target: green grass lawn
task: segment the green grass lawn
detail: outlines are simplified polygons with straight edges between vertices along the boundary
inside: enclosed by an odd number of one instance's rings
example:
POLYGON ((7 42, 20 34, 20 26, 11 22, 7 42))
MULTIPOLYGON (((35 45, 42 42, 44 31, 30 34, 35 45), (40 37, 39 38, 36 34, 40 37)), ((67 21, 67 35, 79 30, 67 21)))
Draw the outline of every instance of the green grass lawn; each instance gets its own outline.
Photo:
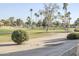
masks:
MULTIPOLYGON (((29 36, 30 39, 35 38, 46 36, 51 35, 51 33, 55 33, 53 34, 57 33, 61 33, 62 32, 63 34, 64 30, 60 29, 52 30, 48 30, 48 31, 47 33, 45 29, 34 29, 30 30, 32 29, 20 28, 23 30, 27 32, 29 36)), ((0 27, 0 42, 8 42, 12 41, 11 38, 11 33, 16 29, 1 29, 0 27), (4 35, 4 33, 5 33, 5 34, 4 35)))
MULTIPOLYGON (((50 33, 52 33, 52 30, 50 30, 46 33, 46 31, 45 30, 30 30, 30 29, 22 29, 22 30, 25 30, 28 34, 29 35, 29 39, 32 39, 32 38, 38 38, 38 37, 46 36, 46 35, 50 35, 50 33)), ((1 33, 0 33, 0 42, 10 42, 10 41, 13 41, 11 40, 11 33, 8 33, 8 32, 13 32, 14 30, 0 29, 0 31, 1 33), (5 34, 4 34, 5 33, 5 34), (8 34, 7 33, 8 33, 8 34)))

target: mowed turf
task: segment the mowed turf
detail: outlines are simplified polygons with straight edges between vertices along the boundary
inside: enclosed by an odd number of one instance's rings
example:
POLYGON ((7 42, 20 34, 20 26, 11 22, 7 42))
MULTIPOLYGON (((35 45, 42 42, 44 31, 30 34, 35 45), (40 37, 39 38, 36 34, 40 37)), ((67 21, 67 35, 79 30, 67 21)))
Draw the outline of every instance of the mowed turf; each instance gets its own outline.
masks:
MULTIPOLYGON (((48 31, 47 33, 45 29, 31 29, 23 28, 19 28, 22 30, 26 31, 29 37, 29 39, 41 37, 50 35, 49 36, 51 35, 51 32, 54 36, 56 33, 61 33, 65 31, 60 29, 56 30, 48 30, 48 31)), ((0 42, 11 42, 12 40, 11 39, 11 35, 14 30, 17 30, 15 28, 13 29, 1 29, 0 27, 0 42)))
MULTIPOLYGON (((29 37, 29 39, 40 37, 48 35, 53 31, 50 31, 46 33, 46 31, 44 30, 36 30, 24 29, 20 29, 26 31, 29 37)), ((11 38, 11 33, 15 30, 11 29, 0 29, 0 42, 11 42, 12 41, 11 38)))

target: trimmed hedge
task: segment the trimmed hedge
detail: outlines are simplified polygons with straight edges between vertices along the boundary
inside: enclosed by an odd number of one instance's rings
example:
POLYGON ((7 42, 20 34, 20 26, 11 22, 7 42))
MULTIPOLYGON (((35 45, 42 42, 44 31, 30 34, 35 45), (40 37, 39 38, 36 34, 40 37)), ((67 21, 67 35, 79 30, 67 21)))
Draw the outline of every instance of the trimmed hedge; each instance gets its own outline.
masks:
POLYGON ((28 40, 29 38, 26 32, 22 30, 15 30, 12 34, 11 38, 12 38, 13 41, 19 45, 23 43, 23 42, 28 40))
POLYGON ((79 39, 79 33, 71 33, 67 35, 67 39, 71 40, 78 39, 79 39))
POLYGON ((79 32, 79 29, 74 29, 75 32, 79 32))

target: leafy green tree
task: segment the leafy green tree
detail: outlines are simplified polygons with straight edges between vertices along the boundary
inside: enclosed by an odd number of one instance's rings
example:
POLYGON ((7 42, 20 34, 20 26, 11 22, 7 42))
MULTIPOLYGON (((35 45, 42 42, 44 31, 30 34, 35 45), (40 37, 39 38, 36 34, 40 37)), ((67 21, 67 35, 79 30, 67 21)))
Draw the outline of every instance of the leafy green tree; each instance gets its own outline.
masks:
POLYGON ((56 26, 54 27, 59 27, 60 26, 60 22, 59 21, 55 21, 52 23, 56 26))
POLYGON ((37 23, 37 26, 40 27, 42 26, 42 21, 40 19, 37 23))
POLYGON ((28 20, 27 22, 30 27, 31 25, 31 20, 28 20))
POLYGON ((46 29, 46 33, 48 31, 48 27, 47 29, 48 25, 47 20, 48 19, 44 18, 42 24, 43 28, 46 29))
POLYGON ((4 22, 4 26, 10 26, 10 22, 6 20, 4 22))
POLYGON ((4 24, 4 23, 0 21, 0 27, 5 25, 4 24))
POLYGON ((20 19, 16 19, 16 23, 18 27, 19 26, 23 27, 23 21, 20 19))
POLYGON ((46 19, 47 24, 46 22, 47 27, 46 28, 46 32, 47 32, 50 26, 51 23, 52 25, 52 21, 55 17, 55 13, 58 11, 59 7, 57 4, 47 3, 49 4, 44 4, 44 9, 42 15, 43 13, 44 19, 46 19))
POLYGON ((31 28, 32 26, 31 25, 32 21, 31 23, 31 18, 28 16, 26 20, 28 21, 25 23, 27 26, 27 28, 31 28))
POLYGON ((35 23, 33 20, 32 25, 36 25, 36 21, 35 23))
POLYGON ((75 27, 77 28, 79 25, 79 18, 77 18, 77 20, 75 22, 75 27))
POLYGON ((3 19, 1 19, 0 22, 4 23, 6 21, 3 19))
POLYGON ((33 30, 36 26, 36 22, 33 21, 32 24, 32 28, 33 30))
POLYGON ((1 21, 4 25, 5 26, 10 26, 11 23, 6 19, 5 21, 5 19, 1 19, 1 21))
POLYGON ((8 21, 10 22, 10 26, 15 26, 14 23, 14 17, 9 17, 8 21))

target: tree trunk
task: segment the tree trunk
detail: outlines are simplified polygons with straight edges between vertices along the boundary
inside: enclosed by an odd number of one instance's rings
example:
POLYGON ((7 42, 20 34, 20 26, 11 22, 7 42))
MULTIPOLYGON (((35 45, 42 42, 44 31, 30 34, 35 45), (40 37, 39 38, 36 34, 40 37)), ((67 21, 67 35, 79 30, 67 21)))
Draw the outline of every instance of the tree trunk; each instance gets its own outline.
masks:
POLYGON ((68 32, 68 23, 67 25, 68 21, 66 16, 67 12, 67 8, 65 11, 64 22, 65 20, 65 32, 68 32))
POLYGON ((48 28, 50 27, 46 26, 46 32, 48 32, 48 28))

